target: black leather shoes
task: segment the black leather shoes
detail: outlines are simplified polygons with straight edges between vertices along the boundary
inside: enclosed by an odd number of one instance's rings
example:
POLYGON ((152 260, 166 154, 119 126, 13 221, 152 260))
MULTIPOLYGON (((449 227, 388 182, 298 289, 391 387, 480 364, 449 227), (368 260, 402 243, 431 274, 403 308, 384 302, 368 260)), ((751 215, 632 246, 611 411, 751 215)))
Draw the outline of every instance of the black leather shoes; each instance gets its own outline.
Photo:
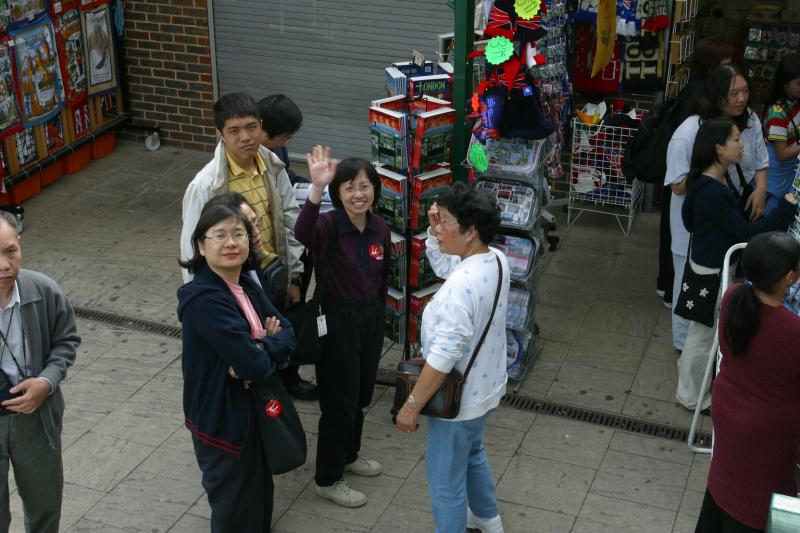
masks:
POLYGON ((306 380, 301 380, 297 383, 286 387, 291 396, 296 399, 308 401, 316 401, 319 397, 319 392, 316 385, 306 380))

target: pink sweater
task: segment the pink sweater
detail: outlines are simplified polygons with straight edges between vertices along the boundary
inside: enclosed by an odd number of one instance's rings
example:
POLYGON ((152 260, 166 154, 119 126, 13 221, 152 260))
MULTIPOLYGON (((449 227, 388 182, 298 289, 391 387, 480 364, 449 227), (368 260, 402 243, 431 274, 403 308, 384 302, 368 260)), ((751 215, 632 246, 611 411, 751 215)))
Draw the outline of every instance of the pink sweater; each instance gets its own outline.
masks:
MULTIPOLYGON (((735 519, 752 528, 765 529, 770 499, 773 492, 796 496, 794 473, 800 447, 800 319, 784 308, 763 305, 760 328, 745 352, 734 359, 729 345, 720 332, 720 344, 723 355, 720 372, 713 384, 712 413, 715 441, 708 481, 708 488, 716 503, 735 519)), ((728 303, 732 291, 737 285, 728 290, 723 299, 720 321, 721 326, 726 320, 728 303)))

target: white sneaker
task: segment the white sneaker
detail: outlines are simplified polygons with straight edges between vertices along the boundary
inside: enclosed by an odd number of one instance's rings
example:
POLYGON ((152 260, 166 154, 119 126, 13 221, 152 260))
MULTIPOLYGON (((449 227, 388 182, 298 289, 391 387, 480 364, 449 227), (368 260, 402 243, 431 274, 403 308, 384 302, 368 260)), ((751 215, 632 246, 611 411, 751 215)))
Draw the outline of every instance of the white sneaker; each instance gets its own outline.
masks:
POLYGON ((315 483, 315 493, 321 497, 332 501, 338 505, 345 507, 352 508, 363 506, 367 501, 365 494, 352 488, 342 479, 330 486, 321 487, 315 483))
POLYGON ((474 515, 468 506, 467 528, 472 529, 477 529, 483 533, 504 533, 501 518, 499 514, 493 518, 487 519, 480 518, 474 515))
POLYGON ((656 289, 655 292, 656 293, 658 297, 662 298, 665 296, 665 292, 664 290, 656 289))
POLYGON ((380 463, 375 460, 365 459, 361 457, 357 457, 355 461, 345 466, 345 470, 357 475, 371 477, 380 475, 382 472, 382 467, 380 463))

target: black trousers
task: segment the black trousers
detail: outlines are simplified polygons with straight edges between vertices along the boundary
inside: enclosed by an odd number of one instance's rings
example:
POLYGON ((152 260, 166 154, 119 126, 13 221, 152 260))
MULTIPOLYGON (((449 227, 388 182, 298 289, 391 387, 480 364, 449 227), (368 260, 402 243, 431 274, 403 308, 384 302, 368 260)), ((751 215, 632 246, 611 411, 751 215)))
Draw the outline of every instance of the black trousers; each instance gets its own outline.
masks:
POLYGON ((695 533, 763 533, 764 529, 758 529, 752 528, 743 524, 732 517, 717 504, 707 489, 705 495, 696 527, 695 533))
POLYGON ((316 368, 321 416, 319 421, 315 481, 319 486, 330 486, 343 477, 344 467, 356 459, 360 449, 364 418, 363 409, 369 405, 373 396, 379 360, 383 344, 384 330, 384 302, 363 302, 356 304, 335 304, 323 306, 329 333, 324 337, 322 357, 316 368))
POLYGON ((272 475, 263 452, 260 435, 252 416, 247 438, 241 454, 237 457, 218 448, 204 443, 192 436, 196 457, 202 473, 202 485, 206 491, 211 509, 211 533, 269 533, 271 529, 274 489, 272 475))
POLYGON ((672 295, 674 274, 671 247, 670 212, 671 198, 672 192, 669 186, 662 187, 659 236, 659 267, 657 281, 657 289, 665 292, 664 300, 671 303, 672 295))

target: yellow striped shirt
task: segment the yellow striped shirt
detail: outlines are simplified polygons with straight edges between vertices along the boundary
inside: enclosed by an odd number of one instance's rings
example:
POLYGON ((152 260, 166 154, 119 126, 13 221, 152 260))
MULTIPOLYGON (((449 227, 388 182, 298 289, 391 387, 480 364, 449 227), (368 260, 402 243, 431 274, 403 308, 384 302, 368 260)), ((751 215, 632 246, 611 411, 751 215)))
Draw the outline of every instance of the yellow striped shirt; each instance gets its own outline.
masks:
POLYGON ((264 257, 260 266, 264 268, 277 258, 276 248, 274 242, 274 234, 270 201, 263 176, 266 171, 266 165, 258 152, 255 157, 256 167, 252 172, 247 172, 237 164, 226 150, 226 155, 229 167, 228 184, 229 191, 242 194, 261 221, 259 229, 264 250, 264 257))

